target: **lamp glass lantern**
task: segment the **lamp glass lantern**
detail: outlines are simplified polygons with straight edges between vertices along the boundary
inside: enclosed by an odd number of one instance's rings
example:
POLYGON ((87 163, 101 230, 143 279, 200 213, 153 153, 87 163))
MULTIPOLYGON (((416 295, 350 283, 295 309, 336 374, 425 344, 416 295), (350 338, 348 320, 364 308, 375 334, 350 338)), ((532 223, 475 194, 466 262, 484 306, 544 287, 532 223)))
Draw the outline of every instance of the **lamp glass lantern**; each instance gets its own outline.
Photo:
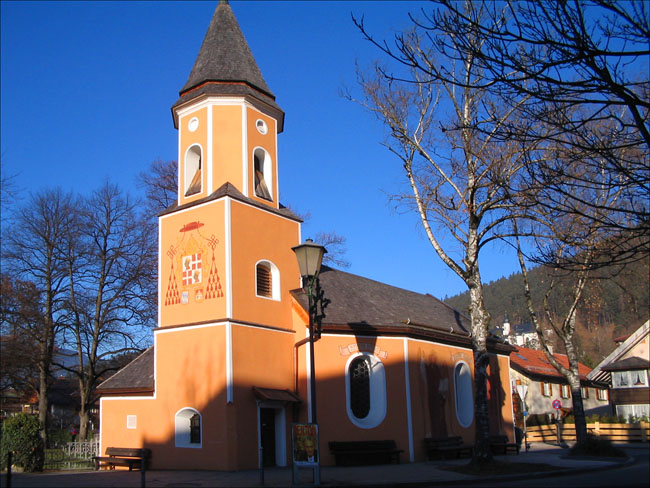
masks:
POLYGON ((292 248, 292 249, 296 255, 300 271, 300 275, 303 277, 310 277, 318 275, 322 264, 323 256, 327 251, 324 246, 314 243, 311 239, 307 239, 305 243, 299 245, 292 248))

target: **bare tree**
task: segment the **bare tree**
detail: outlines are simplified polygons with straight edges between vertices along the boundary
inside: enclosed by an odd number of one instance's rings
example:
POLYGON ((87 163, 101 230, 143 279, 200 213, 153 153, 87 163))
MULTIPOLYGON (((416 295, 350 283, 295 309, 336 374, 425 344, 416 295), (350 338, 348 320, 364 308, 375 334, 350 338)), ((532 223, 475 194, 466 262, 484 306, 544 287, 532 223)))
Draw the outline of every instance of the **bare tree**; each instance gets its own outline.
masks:
MULTIPOLYGON (((627 218, 621 213, 612 209, 625 195, 624 187, 607 184, 610 177, 605 171, 594 173, 594 168, 598 168, 599 156, 592 153, 583 153, 582 159, 577 161, 574 150, 569 146, 557 143, 553 151, 548 144, 542 149, 547 158, 542 160, 542 166, 563 167, 561 175, 557 174, 558 180, 545 185, 539 185, 537 176, 533 174, 538 165, 531 165, 517 183, 522 187, 510 195, 516 195, 514 204, 527 207, 527 219, 522 225, 535 227, 535 231, 521 232, 521 222, 513 221, 517 253, 524 281, 526 304, 532 321, 536 329, 542 349, 550 363, 565 377, 571 388, 577 442, 583 445, 587 440, 587 430, 578 367, 579 353, 576 341, 576 315, 588 281, 594 278, 598 267, 596 261, 613 248, 611 240, 620 241, 615 236, 607 239, 601 228, 594 228, 592 215, 602 222, 609 222, 613 228, 619 227, 619 219, 627 218), (536 254, 535 260, 542 263, 550 272, 551 279, 546 288, 543 303, 544 314, 550 329, 563 345, 568 359, 568 368, 558 362, 549 349, 548 345, 550 338, 546 336, 533 305, 525 258, 520 239, 521 234, 535 235, 532 248, 536 254), (573 211, 567 211, 560 198, 562 194, 557 188, 566 184, 573 192, 573 211), (556 305, 554 310, 550 305, 551 299, 556 305), (595 157, 597 161, 586 161, 590 157, 595 157)), ((615 153, 622 153, 633 149, 619 147, 615 153)))
POLYGON ((156 288, 150 277, 156 266, 157 240, 151 224, 138 214, 138 204, 133 202, 114 185, 106 183, 78 205, 76 226, 66 237, 66 262, 68 278, 68 325, 65 335, 66 340, 74 345, 77 352, 77 365, 70 370, 78 377, 80 393, 80 439, 86 439, 89 411, 95 400, 95 386, 110 367, 104 359, 113 355, 141 349, 146 336, 142 334, 149 326, 156 315, 156 288))
POLYGON ((38 392, 38 385, 39 371, 37 358, 33 353, 39 346, 29 332, 35 329, 35 324, 40 322, 40 295, 32 283, 10 278, 8 274, 1 274, 0 279, 0 342, 0 357, 1 363, 0 390, 3 394, 11 392, 21 397, 27 397, 38 392))
MULTIPOLYGON (((625 263, 646 257, 650 254, 650 73, 650 14, 646 1, 582 0, 475 1, 475 8, 484 11, 482 19, 474 16, 458 2, 451 0, 434 0, 437 5, 418 25, 426 33, 444 32, 449 35, 435 37, 436 54, 458 60, 472 58, 484 74, 483 87, 501 96, 511 105, 517 104, 521 114, 516 123, 505 121, 494 136, 507 140, 519 140, 523 146, 563 146, 562 164, 556 165, 557 158, 541 158, 535 163, 532 182, 539 186, 549 186, 556 196, 549 203, 567 214, 577 214, 590 221, 612 246, 593 256, 592 266, 625 263), (608 202, 605 210, 576 197, 576 190, 595 181, 617 193, 619 198, 608 202), (593 165, 573 180, 567 178, 566 165, 593 165), (466 37, 455 33, 474 32, 483 39, 481 43, 468 42, 466 37), (522 124, 521 120, 535 121, 535 124, 522 124), (594 175, 608 175, 593 180, 594 175)), ((432 71, 409 46, 407 37, 398 36, 395 49, 383 48, 401 62, 415 67, 433 79, 440 78, 459 87, 468 86, 467 81, 451 69, 432 71)), ((562 265, 570 265, 573 261, 566 255, 562 265)), ((578 257, 576 267, 584 265, 578 257)))
POLYGON ((178 196, 178 165, 176 161, 163 161, 159 159, 153 161, 149 166, 148 170, 139 173, 137 179, 137 183, 140 188, 144 189, 145 195, 144 204, 146 213, 150 218, 155 219, 158 214, 177 202, 178 196))
POLYGON ((39 346, 35 354, 38 359, 39 380, 38 385, 39 407, 39 419, 41 426, 41 436, 47 446, 48 409, 49 405, 47 393, 51 370, 54 346, 63 325, 67 277, 61 246, 69 232, 73 214, 72 197, 59 189, 43 191, 31 196, 25 205, 17 209, 9 220, 10 228, 3 236, 3 264, 14 279, 32 283, 33 289, 33 297, 38 307, 38 313, 33 313, 29 321, 24 322, 23 333, 29 334, 39 346))
MULTIPOLYGON (((473 462, 484 462, 491 459, 486 381, 489 359, 487 347, 489 316, 484 303, 479 257, 490 242, 511 236, 509 219, 520 217, 519 209, 510 202, 504 190, 525 166, 518 144, 494 139, 500 124, 514 116, 516 107, 507 107, 483 88, 484 81, 482 71, 471 56, 462 59, 433 55, 437 37, 448 33, 421 33, 416 22, 414 29, 400 36, 402 48, 413 54, 427 69, 421 69, 414 63, 403 72, 394 72, 378 65, 369 76, 359 71, 358 78, 364 97, 358 101, 384 124, 388 133, 384 145, 401 160, 411 191, 397 196, 397 201, 412 206, 418 214, 428 239, 439 258, 465 282, 470 294, 471 339, 474 353, 475 411, 476 445, 473 462), (466 81, 462 89, 445 81, 440 72, 448 69, 466 81)), ((457 34, 464 36, 464 42, 481 44, 482 39, 470 30, 457 34)), ((473 16, 480 17, 483 13, 466 1, 466 7, 473 16)), ((362 20, 354 20, 358 27, 369 37, 362 20)))

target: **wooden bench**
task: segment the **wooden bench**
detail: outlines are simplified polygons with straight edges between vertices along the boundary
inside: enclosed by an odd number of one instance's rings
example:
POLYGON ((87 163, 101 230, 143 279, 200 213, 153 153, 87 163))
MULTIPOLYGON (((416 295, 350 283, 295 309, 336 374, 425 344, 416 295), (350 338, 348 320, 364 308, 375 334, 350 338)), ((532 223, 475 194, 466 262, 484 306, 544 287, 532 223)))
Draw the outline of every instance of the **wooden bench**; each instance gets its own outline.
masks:
POLYGON ((106 456, 93 456, 95 466, 95 470, 99 470, 100 466, 108 466, 112 469, 115 469, 115 466, 128 466, 130 472, 134 467, 142 470, 146 470, 151 453, 150 449, 140 448, 126 448, 108 447, 105 452, 106 456))
POLYGON ((460 436, 451 436, 453 437, 435 438, 424 438, 425 449, 429 460, 439 457, 445 458, 449 455, 458 458, 465 454, 472 458, 474 445, 469 444, 465 444, 460 436))
POLYGON ((381 464, 400 463, 400 454, 403 450, 398 449, 394 440, 382 440, 378 441, 341 441, 329 442, 329 447, 330 451, 335 457, 335 462, 337 466, 347 466, 360 465, 381 464))
POLYGON ((509 452, 513 452, 519 454, 521 444, 514 442, 509 442, 507 435, 491 435, 489 440, 491 449, 494 454, 503 454, 505 455, 509 452))

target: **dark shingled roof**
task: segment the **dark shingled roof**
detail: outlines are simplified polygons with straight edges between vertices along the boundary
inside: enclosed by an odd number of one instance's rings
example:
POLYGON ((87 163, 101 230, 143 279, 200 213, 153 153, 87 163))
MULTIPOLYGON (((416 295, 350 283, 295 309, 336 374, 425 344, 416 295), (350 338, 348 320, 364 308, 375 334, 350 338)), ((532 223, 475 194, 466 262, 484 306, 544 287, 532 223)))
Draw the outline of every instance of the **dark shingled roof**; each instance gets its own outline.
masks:
POLYGON ((275 101, 275 97, 267 85, 228 3, 221 0, 215 11, 193 67, 187 81, 179 93, 180 97, 173 108, 202 95, 248 95, 266 105, 278 120, 279 132, 282 131, 284 114, 275 101))
POLYGON ((280 208, 276 209, 245 196, 230 182, 226 182, 209 196, 181 205, 175 202, 158 215, 161 216, 211 201, 226 197, 230 197, 234 199, 248 204, 288 218, 302 223, 302 219, 295 215, 290 209, 285 207, 280 204, 280 208))
POLYGON ((602 371, 616 371, 641 370, 650 368, 650 361, 644 358, 638 357, 630 357, 628 358, 613 362, 607 365, 602 367, 602 371))
POLYGON ((150 347, 128 364, 108 379, 101 383, 96 389, 101 393, 107 390, 113 390, 122 391, 126 390, 153 391, 154 385, 154 348, 150 347))
MULTIPOLYGON (((353 274, 323 266, 319 275, 321 285, 327 298, 332 299, 325 311, 326 315, 322 325, 327 329, 347 328, 371 333, 374 329, 378 332, 413 333, 431 331, 462 337, 468 341, 470 326, 468 319, 439 300, 428 294, 422 294, 399 288, 353 274)), ((308 306, 308 298, 302 290, 295 290, 291 292, 306 311, 308 306)))

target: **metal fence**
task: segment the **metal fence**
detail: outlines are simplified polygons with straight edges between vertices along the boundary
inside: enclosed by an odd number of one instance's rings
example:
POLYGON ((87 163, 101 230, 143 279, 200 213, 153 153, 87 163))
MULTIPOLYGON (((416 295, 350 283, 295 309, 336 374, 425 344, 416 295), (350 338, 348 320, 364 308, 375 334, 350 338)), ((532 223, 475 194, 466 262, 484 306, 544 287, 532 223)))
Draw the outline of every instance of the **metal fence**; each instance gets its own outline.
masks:
POLYGON ((93 467, 93 456, 99 456, 99 438, 90 441, 70 442, 61 447, 46 450, 45 461, 45 469, 58 469, 62 470, 69 469, 89 469, 93 467))

